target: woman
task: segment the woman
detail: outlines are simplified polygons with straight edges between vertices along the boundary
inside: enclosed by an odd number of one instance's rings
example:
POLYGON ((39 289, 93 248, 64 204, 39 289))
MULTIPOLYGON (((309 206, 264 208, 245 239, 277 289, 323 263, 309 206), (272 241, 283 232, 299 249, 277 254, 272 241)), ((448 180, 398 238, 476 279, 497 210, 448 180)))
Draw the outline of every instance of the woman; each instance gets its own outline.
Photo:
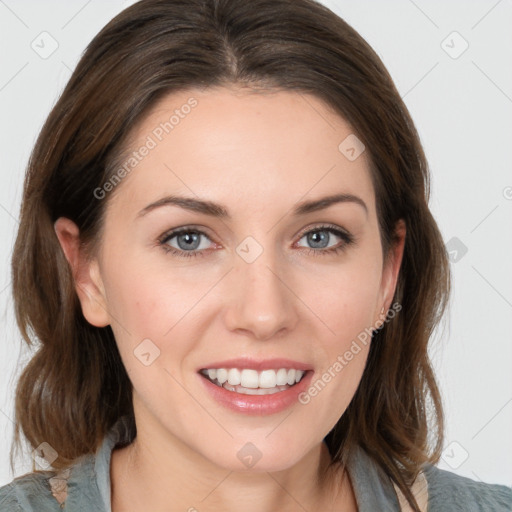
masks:
POLYGON ((428 340, 443 313, 449 293, 449 267, 441 235, 428 208, 428 167, 414 125, 382 62, 357 33, 325 7, 311 1, 143 0, 118 15, 93 39, 39 136, 27 173, 20 224, 13 257, 13 285, 18 326, 29 344, 34 334, 42 344, 20 378, 16 396, 17 439, 26 436, 41 467, 48 469, 22 476, 0 490, 1 510, 202 511, 227 510, 427 510, 510 510, 512 491, 504 486, 479 483, 436 469, 443 440, 443 409, 427 351, 428 340))

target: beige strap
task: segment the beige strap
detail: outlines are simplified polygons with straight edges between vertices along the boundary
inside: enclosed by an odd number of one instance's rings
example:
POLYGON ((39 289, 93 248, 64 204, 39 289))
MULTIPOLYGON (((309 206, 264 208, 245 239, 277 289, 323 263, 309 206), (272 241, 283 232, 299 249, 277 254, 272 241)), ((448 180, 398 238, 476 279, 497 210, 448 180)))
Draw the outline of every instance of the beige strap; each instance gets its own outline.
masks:
POLYGON ((52 494, 60 505, 60 509, 64 507, 67 496, 67 487, 68 479, 70 475, 70 469, 68 468, 59 472, 53 477, 49 479, 52 494))
MULTIPOLYGON (((411 487, 411 490, 422 512, 428 512, 428 483, 426 477, 421 471, 411 487)), ((393 483, 399 502, 401 508, 401 512, 414 512, 403 494, 395 483, 393 483)))

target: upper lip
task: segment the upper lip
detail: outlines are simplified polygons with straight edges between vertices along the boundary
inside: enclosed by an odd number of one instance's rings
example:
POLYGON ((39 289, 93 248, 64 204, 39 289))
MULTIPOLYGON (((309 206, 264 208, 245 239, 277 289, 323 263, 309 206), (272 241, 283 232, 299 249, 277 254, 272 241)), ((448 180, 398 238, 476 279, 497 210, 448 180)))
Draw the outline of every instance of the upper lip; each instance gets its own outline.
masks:
POLYGON ((268 369, 273 369, 277 370, 282 368, 289 369, 294 369, 307 371, 313 369, 311 365, 290 359, 282 358, 275 358, 262 360, 245 357, 239 358, 212 362, 198 368, 198 371, 205 369, 233 368, 250 369, 261 371, 268 369))

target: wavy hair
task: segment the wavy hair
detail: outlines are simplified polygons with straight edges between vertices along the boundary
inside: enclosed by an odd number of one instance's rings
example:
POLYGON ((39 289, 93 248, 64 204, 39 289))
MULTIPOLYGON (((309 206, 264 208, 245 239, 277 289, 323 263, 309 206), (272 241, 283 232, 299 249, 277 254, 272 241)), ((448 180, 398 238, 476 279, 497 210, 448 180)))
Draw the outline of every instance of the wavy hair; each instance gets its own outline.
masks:
POLYGON ((54 469, 68 467, 78 456, 95 452, 109 428, 123 415, 133 416, 131 384, 121 360, 111 327, 98 328, 89 324, 82 314, 71 270, 53 229, 58 217, 68 217, 79 227, 83 246, 92 252, 99 237, 108 198, 97 201, 93 192, 112 177, 126 147, 130 132, 160 98, 173 92, 192 88, 237 85, 253 89, 294 91, 317 96, 344 118, 367 148, 375 194, 384 255, 395 241, 394 230, 397 220, 404 219, 408 231, 394 301, 402 306, 399 314, 374 334, 363 376, 349 407, 325 439, 334 463, 344 463, 352 446, 360 445, 398 486, 415 510, 419 510, 409 487, 424 464, 438 462, 443 440, 443 413, 441 399, 427 350, 428 344, 447 304, 450 290, 450 269, 442 237, 429 208, 429 170, 420 139, 407 109, 380 58, 356 31, 326 7, 312 0, 141 0, 112 19, 89 44, 41 131, 30 158, 24 185, 20 222, 12 258, 13 292, 17 324, 26 342, 37 349, 18 380, 15 403, 15 446, 19 447, 22 433, 34 448, 46 440, 58 453, 54 469))

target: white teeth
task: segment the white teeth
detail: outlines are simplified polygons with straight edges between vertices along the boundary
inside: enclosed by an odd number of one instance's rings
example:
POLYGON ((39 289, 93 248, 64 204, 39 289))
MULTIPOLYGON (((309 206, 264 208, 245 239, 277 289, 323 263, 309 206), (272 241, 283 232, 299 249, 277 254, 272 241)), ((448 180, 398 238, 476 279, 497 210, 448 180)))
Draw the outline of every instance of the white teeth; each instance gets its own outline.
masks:
POLYGON ((277 371, 276 376, 276 384, 279 385, 286 385, 287 383, 287 375, 288 373, 286 369, 282 368, 277 371))
MULTIPOLYGON (((291 386, 299 382, 306 371, 300 370, 282 368, 277 370, 271 369, 259 372, 252 369, 244 369, 240 370, 236 368, 220 368, 218 369, 208 369, 200 371, 205 375, 213 382, 221 386, 226 383, 232 387, 241 385, 243 388, 256 390, 257 389, 276 389, 280 386, 291 386)), ((258 393, 247 393, 250 394, 260 394, 258 393)))
POLYGON ((258 371, 249 369, 245 369, 241 371, 240 383, 242 387, 249 388, 253 388, 255 389, 259 387, 259 382, 258 371))
POLYGON ((235 369, 229 369, 228 372, 228 383, 233 386, 240 385, 241 383, 241 373, 239 370, 235 369))
POLYGON ((219 383, 221 384, 225 383, 228 379, 228 373, 227 369, 222 368, 216 370, 216 377, 219 383))
POLYGON ((259 387, 262 388, 274 388, 276 385, 277 379, 276 372, 273 370, 265 370, 260 373, 259 378, 259 387))

